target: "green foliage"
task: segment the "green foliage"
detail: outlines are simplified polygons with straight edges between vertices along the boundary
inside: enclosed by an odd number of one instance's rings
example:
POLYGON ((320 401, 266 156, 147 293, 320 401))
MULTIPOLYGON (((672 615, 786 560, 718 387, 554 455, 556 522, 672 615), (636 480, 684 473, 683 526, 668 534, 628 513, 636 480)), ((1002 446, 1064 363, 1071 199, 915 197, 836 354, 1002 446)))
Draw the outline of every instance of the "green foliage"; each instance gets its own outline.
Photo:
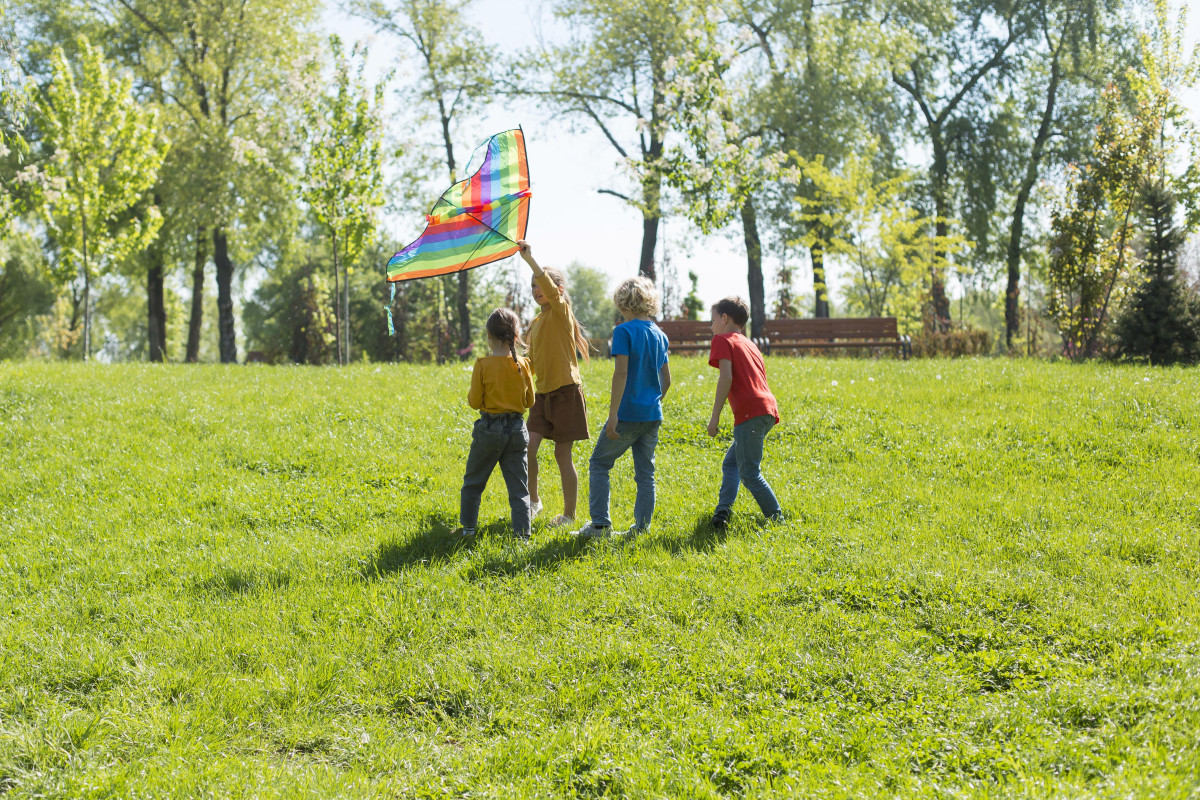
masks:
POLYGON ((698 282, 698 275, 693 271, 688 271, 688 277, 690 284, 690 289, 682 303, 682 319, 696 321, 701 319, 706 309, 704 301, 699 297, 698 282))
POLYGON ((348 57, 343 53, 341 41, 336 35, 330 39, 333 74, 332 91, 323 89, 324 77, 319 61, 310 62, 300 99, 305 117, 305 140, 302 152, 305 171, 300 193, 318 221, 330 234, 333 259, 338 350, 338 363, 346 363, 349 358, 349 320, 341 317, 349 312, 349 271, 358 263, 367 240, 375 231, 379 209, 383 204, 382 136, 383 122, 381 116, 385 82, 380 82, 370 92, 363 75, 368 54, 355 45, 348 57), (339 263, 343 270, 345 299, 337 297, 339 263), (360 59, 353 75, 350 61, 360 59))
MULTIPOLYGON (((767 359, 783 422, 768 437, 764 467, 791 520, 764 528, 749 498, 741 497, 729 532, 707 526, 729 431, 712 441, 702 431, 716 376, 702 358, 677 358, 657 455, 659 498, 653 530, 634 541, 580 543, 538 524, 530 548, 512 546, 503 483, 497 475, 485 493, 479 542, 451 539, 473 414, 464 405, 470 366, 354 365, 343 371, 227 366, 0 364, 0 510, 0 778, 6 797, 697 797, 1185 797, 1196 784, 1200 726, 1194 675, 1200 619, 1196 550, 1200 377, 1194 370, 1026 362, 767 359)), ((600 359, 582 366, 589 407, 604 407, 612 365, 600 359)), ((614 470, 613 519, 629 519, 635 490, 628 460, 614 470)), ((543 493, 553 507, 558 477, 545 453, 543 493)), ((584 469, 590 448, 575 448, 584 469)))
POLYGON ((336 360, 336 321, 334 317, 332 290, 319 261, 311 256, 290 269, 276 269, 258 289, 253 299, 247 303, 243 311, 248 349, 261 351, 269 362, 278 363, 286 360, 300 364, 324 364, 336 360))
POLYGON ((1185 240, 1185 232, 1174 223, 1178 203, 1170 189, 1159 183, 1151 183, 1144 187, 1141 204, 1147 251, 1141 267, 1145 281, 1133 290, 1115 327, 1114 336, 1118 352, 1122 357, 1148 361, 1155 365, 1200 363, 1200 297, 1181 282, 1179 255, 1185 240))
POLYGON ((155 182, 169 146, 160 135, 157 113, 140 105, 131 94, 132 79, 111 77, 101 50, 83 39, 78 44, 80 62, 77 68, 69 64, 61 47, 52 56, 53 79, 38 104, 38 120, 43 130, 49 157, 41 173, 36 196, 58 244, 58 270, 69 277, 78 274, 84 285, 84 310, 83 357, 90 357, 90 289, 92 280, 129 256, 147 247, 153 240, 163 219, 154 205, 144 206, 145 194, 155 182))
POLYGON ((1056 320, 1066 355, 1076 360, 1095 356, 1114 293, 1123 291, 1132 261, 1132 229, 1139 188, 1144 176, 1155 171, 1155 146, 1161 123, 1161 109, 1141 105, 1137 116, 1131 117, 1121 106, 1120 92, 1111 84, 1104 93, 1105 113, 1097 134, 1092 157, 1083 168, 1071 171, 1066 202, 1053 211, 1049 284, 1048 312, 1056 320))
POLYGON ((40 330, 38 318, 49 313, 55 301, 58 287, 50 274, 48 265, 36 241, 29 234, 0 239, 0 358, 23 357, 33 348, 35 339, 40 330))
POLYGON ((607 274, 601 270, 575 261, 565 269, 568 289, 571 297, 574 314, 590 339, 606 341, 611 337, 612 330, 621 318, 612 300, 612 292, 607 274))
POLYGON ((874 171, 870 151, 863 156, 848 155, 837 172, 831 171, 820 157, 812 161, 793 153, 800 179, 814 187, 809 196, 798 196, 799 216, 806 233, 798 243, 809 248, 819 244, 827 256, 842 257, 851 268, 851 282, 843 289, 848 309, 869 316, 896 316, 902 332, 911 333, 922 327, 926 318, 932 276, 951 268, 950 258, 966 249, 966 241, 958 234, 938 235, 934 219, 927 218, 909 203, 911 178, 903 174, 883 179, 874 171))

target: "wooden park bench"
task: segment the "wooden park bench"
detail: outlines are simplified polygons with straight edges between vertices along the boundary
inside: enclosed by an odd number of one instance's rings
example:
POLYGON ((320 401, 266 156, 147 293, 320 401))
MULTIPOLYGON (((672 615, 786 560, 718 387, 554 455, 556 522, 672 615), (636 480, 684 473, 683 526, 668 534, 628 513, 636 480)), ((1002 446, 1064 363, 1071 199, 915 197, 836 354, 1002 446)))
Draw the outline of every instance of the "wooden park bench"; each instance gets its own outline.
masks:
POLYGON ((711 325, 710 321, 673 320, 664 320, 656 323, 669 339, 669 352, 696 352, 707 353, 710 349, 712 337, 711 325))
POLYGON ((857 318, 783 319, 767 320, 764 325, 762 341, 756 341, 763 353, 808 349, 863 348, 881 349, 890 348, 894 350, 897 357, 907 359, 911 354, 911 345, 909 337, 898 334, 896 317, 870 317, 857 318))

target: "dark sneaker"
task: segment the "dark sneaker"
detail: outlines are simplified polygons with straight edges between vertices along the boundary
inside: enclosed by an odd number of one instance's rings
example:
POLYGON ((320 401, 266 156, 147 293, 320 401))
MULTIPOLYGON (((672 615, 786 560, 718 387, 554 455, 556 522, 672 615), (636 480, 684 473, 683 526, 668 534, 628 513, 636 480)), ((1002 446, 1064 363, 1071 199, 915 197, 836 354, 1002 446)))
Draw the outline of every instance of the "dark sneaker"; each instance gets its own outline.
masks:
POLYGON ((727 528, 730 518, 729 511, 719 510, 713 513, 711 521, 712 527, 719 532, 724 532, 727 528))

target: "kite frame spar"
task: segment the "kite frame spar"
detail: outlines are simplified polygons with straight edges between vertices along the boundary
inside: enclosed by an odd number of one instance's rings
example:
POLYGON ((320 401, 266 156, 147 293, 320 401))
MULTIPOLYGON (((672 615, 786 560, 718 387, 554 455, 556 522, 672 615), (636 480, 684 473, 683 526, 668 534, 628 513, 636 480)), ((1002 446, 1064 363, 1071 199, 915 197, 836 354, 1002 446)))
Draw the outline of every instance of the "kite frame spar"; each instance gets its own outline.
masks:
POLYGON ((448 188, 440 197, 426 217, 427 225, 421 235, 394 255, 388 262, 387 280, 391 285, 393 296, 397 282, 466 271, 509 257, 518 251, 516 240, 523 237, 528 224, 530 189, 530 173, 523 129, 519 126, 491 135, 475 152, 486 147, 488 151, 478 168, 467 177, 448 188), (457 205, 446 200, 446 196, 456 191, 459 198, 467 196, 473 182, 488 165, 493 143, 505 134, 515 134, 515 144, 519 149, 517 164, 518 190, 498 197, 488 197, 484 203, 457 205), (420 256, 421 247, 452 240, 454 232, 477 225, 512 244, 497 251, 491 252, 477 259, 476 255, 491 236, 483 235, 465 259, 455 261, 449 266, 439 266, 407 272, 393 271, 393 264, 411 250, 413 254, 402 263, 411 262, 420 256), (519 213, 517 237, 513 238, 498 230, 514 212, 519 213), (484 219, 487 213, 507 205, 494 226, 484 219), (450 222, 461 217, 459 224, 450 222), (441 241, 435 237, 446 236, 441 241))

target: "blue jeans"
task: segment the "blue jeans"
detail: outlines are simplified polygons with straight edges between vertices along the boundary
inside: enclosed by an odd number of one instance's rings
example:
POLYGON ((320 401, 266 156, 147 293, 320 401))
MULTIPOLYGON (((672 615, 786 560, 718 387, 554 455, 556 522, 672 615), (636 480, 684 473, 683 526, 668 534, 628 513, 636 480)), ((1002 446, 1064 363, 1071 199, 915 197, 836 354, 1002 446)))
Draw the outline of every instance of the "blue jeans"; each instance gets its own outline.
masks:
POLYGON ((774 417, 769 414, 752 418, 734 426, 734 440, 725 457, 722 466, 723 477, 716 510, 729 513, 736 499, 740 483, 745 485, 759 505, 761 510, 769 519, 782 515, 782 509, 773 491, 761 473, 761 466, 765 436, 775 424, 774 417))
POLYGON ((473 435, 460 497, 460 523, 465 528, 476 528, 482 493, 494 468, 499 465, 507 487, 514 532, 520 537, 530 536, 530 501, 527 477, 527 459, 528 437, 523 416, 519 414, 493 414, 482 412, 474 425, 473 435))
POLYGON ((617 426, 618 439, 609 439, 603 428, 599 434, 589 464, 589 511, 592 524, 598 527, 610 527, 609 507, 610 491, 609 473, 618 457, 632 448, 636 489, 636 498, 634 508, 634 528, 641 530, 649 528, 655 505, 655 466, 654 457, 661 421, 641 422, 619 422, 617 426))

